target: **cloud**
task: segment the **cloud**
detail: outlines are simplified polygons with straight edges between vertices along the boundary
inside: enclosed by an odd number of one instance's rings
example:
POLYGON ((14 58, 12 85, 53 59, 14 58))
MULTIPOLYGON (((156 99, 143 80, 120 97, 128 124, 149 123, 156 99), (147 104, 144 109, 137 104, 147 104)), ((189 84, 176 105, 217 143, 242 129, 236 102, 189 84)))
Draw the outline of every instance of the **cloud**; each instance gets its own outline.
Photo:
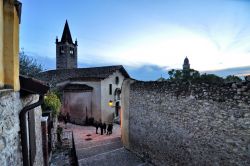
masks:
POLYGON ((230 68, 219 70, 215 70, 203 71, 203 73, 215 74, 221 76, 225 77, 226 76, 230 75, 243 76, 250 75, 250 66, 243 66, 245 67, 240 67, 230 68))
POLYGON ((243 66, 247 66, 250 59, 250 53, 245 49, 250 47, 248 46, 236 49, 221 49, 228 45, 220 41, 207 37, 207 35, 202 33, 197 33, 197 30, 191 30, 188 28, 176 25, 166 25, 164 28, 156 29, 133 36, 129 41, 125 41, 121 43, 114 44, 113 47, 108 47, 104 49, 86 50, 85 54, 79 57, 80 62, 92 64, 120 64, 136 68, 146 65, 155 65, 161 67, 168 66, 168 68, 181 68, 184 59, 187 55, 190 60, 192 68, 202 71, 207 70, 218 70, 226 68, 243 66))

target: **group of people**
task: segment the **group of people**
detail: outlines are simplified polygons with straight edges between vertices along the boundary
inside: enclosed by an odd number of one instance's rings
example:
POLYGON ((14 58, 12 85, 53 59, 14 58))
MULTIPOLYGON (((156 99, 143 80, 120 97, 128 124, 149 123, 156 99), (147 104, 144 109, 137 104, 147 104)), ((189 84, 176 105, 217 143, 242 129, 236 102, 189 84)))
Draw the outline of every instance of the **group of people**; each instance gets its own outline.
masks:
POLYGON ((107 126, 105 122, 103 123, 102 124, 100 120, 99 122, 95 123, 96 130, 96 134, 98 134, 98 129, 99 127, 101 131, 101 135, 103 135, 105 133, 108 135, 112 134, 113 126, 112 122, 111 124, 110 122, 107 126))

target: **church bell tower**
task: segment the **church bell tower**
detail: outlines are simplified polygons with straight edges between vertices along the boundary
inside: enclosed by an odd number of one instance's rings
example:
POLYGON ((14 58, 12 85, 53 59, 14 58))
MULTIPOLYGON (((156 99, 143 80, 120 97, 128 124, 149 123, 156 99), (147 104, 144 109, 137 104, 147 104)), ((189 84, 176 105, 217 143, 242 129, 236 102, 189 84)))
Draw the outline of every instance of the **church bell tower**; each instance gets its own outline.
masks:
POLYGON ((76 43, 73 43, 69 27, 67 20, 66 21, 61 39, 61 41, 58 41, 58 38, 56 38, 56 69, 68 69, 77 68, 77 41, 74 42, 76 43))
POLYGON ((184 60, 183 68, 184 76, 185 77, 189 77, 190 75, 190 68, 189 59, 186 57, 184 60))

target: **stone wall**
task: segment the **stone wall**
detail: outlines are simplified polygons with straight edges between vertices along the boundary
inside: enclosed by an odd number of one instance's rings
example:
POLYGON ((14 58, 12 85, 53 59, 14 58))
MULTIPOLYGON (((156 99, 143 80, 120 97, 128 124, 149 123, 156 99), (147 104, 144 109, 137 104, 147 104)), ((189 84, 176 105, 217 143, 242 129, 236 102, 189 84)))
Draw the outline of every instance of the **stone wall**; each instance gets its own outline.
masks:
MULTIPOLYGON (((123 113, 123 119, 129 119, 126 124, 128 128, 128 140, 123 141, 126 147, 158 165, 250 165, 250 83, 219 85, 212 85, 201 83, 192 84, 183 82, 182 83, 166 82, 136 82, 130 85, 130 91, 125 99, 130 100, 122 111, 130 113, 123 113)), ((126 130, 122 129, 122 132, 126 130)))
MULTIPOLYGON (((38 101, 38 95, 32 95, 22 98, 20 98, 19 92, 14 92, 11 90, 0 90, 0 165, 5 166, 16 165, 14 166, 22 165, 22 155, 21 146, 20 131, 20 127, 19 114, 23 107, 24 107, 38 101)), ((37 166, 43 165, 42 148, 41 125, 41 108, 37 107, 32 111, 35 111, 35 121, 36 143, 36 154, 35 158, 34 165, 37 166)))
POLYGON ((0 165, 2 166, 17 165, 22 165, 22 160, 21 145, 19 131, 20 131, 19 120, 19 112, 21 109, 22 105, 20 100, 19 99, 19 93, 11 91, 12 90, 1 90, 0 93, 0 165))
POLYGON ((62 43, 56 43, 56 68, 59 69, 66 69, 77 68, 77 47, 76 45, 67 43, 68 44, 62 43), (60 47, 62 47, 64 52, 65 53, 61 54, 60 49, 60 47), (70 53, 70 50, 73 49, 73 54, 70 53))

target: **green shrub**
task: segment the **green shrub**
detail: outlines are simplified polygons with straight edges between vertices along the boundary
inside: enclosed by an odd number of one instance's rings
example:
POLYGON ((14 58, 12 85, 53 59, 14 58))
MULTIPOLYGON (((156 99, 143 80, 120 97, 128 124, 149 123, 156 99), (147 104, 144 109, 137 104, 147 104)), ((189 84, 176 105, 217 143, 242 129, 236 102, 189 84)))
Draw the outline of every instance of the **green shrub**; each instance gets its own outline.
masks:
POLYGON ((57 95, 53 92, 49 92, 45 97, 44 99, 43 110, 48 109, 52 110, 52 116, 55 117, 59 114, 59 111, 61 107, 61 103, 60 100, 57 95))

